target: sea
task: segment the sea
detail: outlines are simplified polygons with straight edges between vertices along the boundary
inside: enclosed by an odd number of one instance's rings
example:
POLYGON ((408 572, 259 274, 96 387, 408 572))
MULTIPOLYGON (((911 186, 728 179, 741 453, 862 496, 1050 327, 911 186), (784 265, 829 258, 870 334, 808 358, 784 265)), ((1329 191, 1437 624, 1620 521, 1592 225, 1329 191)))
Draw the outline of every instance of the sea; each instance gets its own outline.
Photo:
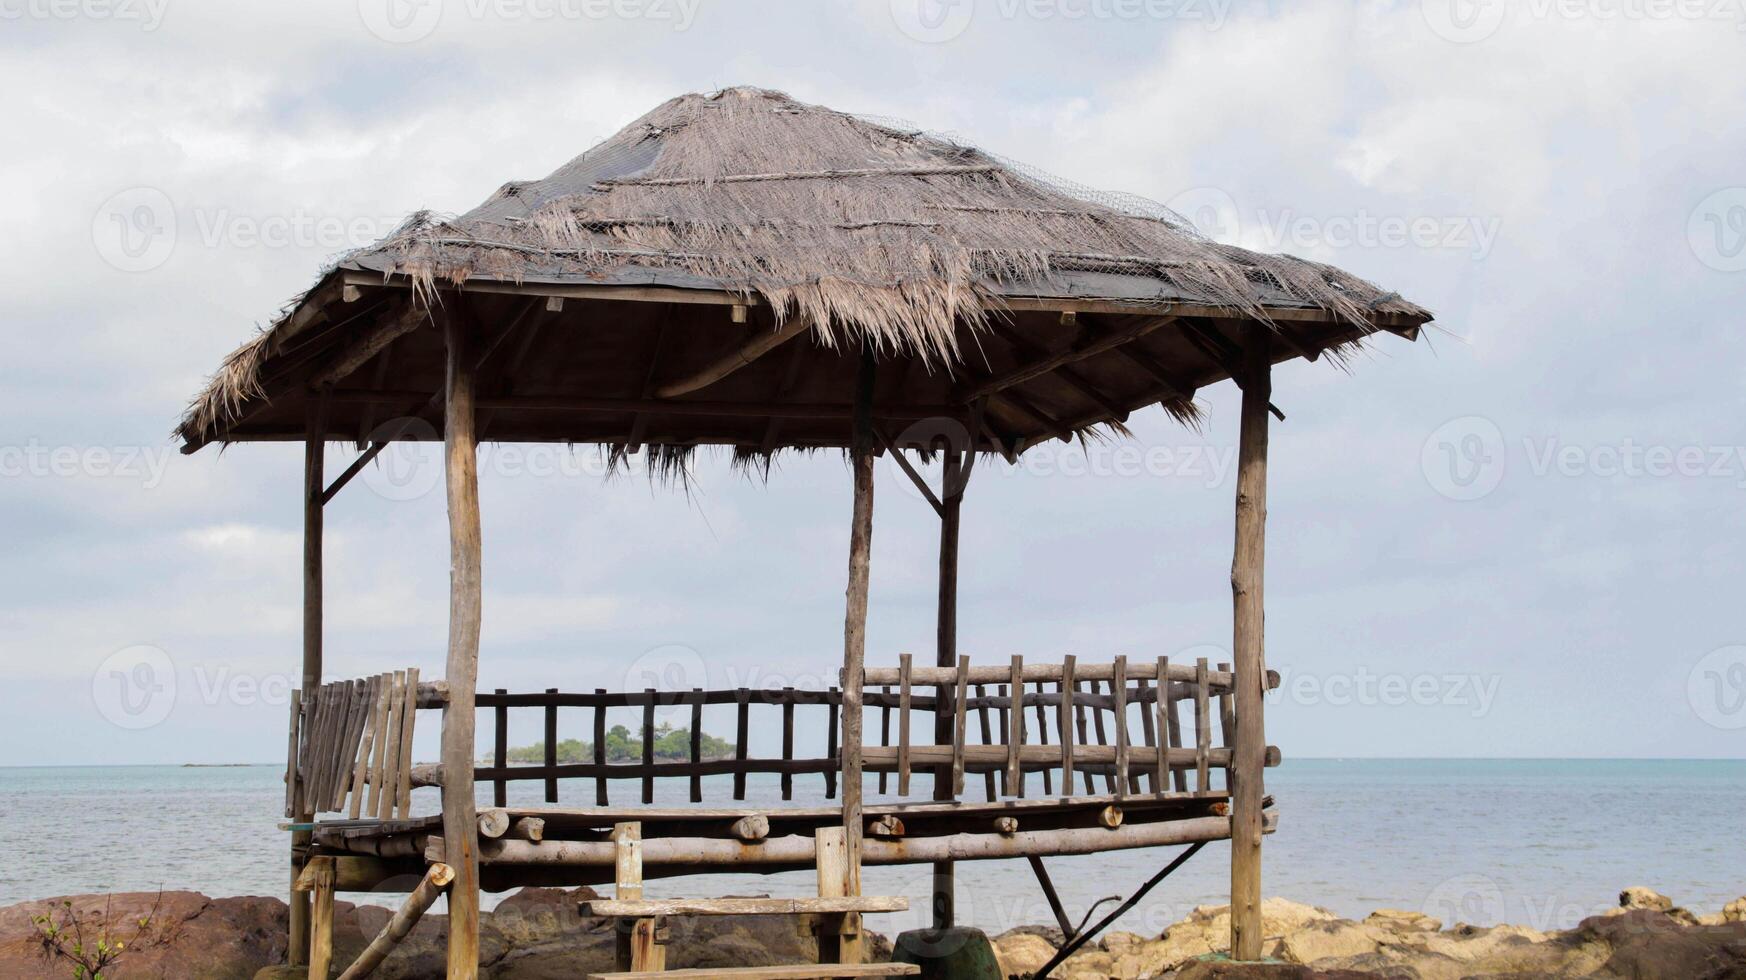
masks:
MULTIPOLYGON (((1746 894, 1746 761, 1297 759, 1267 773, 1280 824, 1264 844, 1264 894, 1326 907, 1346 918, 1383 908, 1423 911, 1452 924, 1516 923, 1544 930, 1567 928, 1614 905, 1626 886, 1648 885, 1702 915, 1746 894)), ((287 878, 282 766, 0 768, 0 905, 61 895, 131 891, 194 890, 211 896, 284 895, 287 878)), ((1179 847, 1048 858, 1044 863, 1071 919, 1103 918, 1180 852, 1179 847)), ((1055 923, 1029 862, 1011 859, 958 865, 958 921, 996 933, 1019 926, 1055 923)), ((1112 927, 1152 936, 1200 906, 1226 903, 1230 849, 1221 842, 1206 846, 1117 920, 1112 927)), ((738 874, 651 881, 650 897, 817 894, 811 872, 761 876, 738 874)), ((880 916, 872 927, 889 934, 925 925, 932 877, 926 867, 866 868, 866 893, 910 896, 913 911, 880 916)), ((777 777, 752 778, 747 806, 781 806, 777 777)), ((824 805, 822 783, 797 778, 794 805, 824 805)), ((539 805, 540 783, 512 783, 511 804, 539 805)), ((592 804, 592 783, 564 784, 562 800, 592 804)), ((706 778, 705 800, 729 806, 730 785, 706 778)), ((434 790, 418 790, 416 811, 437 812, 434 790)), ((345 899, 393 905, 393 896, 364 894, 345 899)), ((631 803, 634 783, 615 787, 631 803)))

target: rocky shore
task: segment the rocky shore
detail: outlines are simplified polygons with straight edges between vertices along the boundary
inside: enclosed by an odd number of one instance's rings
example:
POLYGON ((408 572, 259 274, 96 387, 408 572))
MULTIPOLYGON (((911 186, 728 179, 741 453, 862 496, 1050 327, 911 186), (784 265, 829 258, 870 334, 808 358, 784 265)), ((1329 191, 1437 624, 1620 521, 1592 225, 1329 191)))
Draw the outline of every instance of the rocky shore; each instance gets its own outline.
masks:
MULTIPOLYGON (((1313 906, 1270 898, 1262 908, 1270 963, 1237 965, 1222 959, 1230 920, 1225 907, 1202 907, 1155 938, 1112 932, 1076 954, 1052 974, 1059 980, 1178 978, 1185 980, 1341 980, 1376 976, 1394 980, 1512 980, 1531 977, 1586 977, 1601 980, 1746 980, 1746 898, 1713 916, 1697 917, 1652 890, 1632 887, 1621 894, 1619 907, 1563 932, 1542 932, 1510 924, 1486 928, 1442 923, 1418 912, 1384 910, 1355 922, 1313 906)), ((49 958, 35 920, 46 915, 66 926, 76 921, 90 940, 107 928, 129 945, 105 979, 251 980, 302 975, 272 968, 285 958, 286 906, 276 898, 210 899, 192 891, 55 898, 0 909, 0 977, 73 977, 72 965, 49 958)), ((508 899, 485 917, 482 940, 491 980, 558 980, 609 967, 613 939, 602 922, 578 916, 575 905, 592 892, 529 889, 508 899)), ((817 951, 789 920, 756 918, 673 923, 669 968, 707 968, 805 962, 817 951)), ((418 980, 443 976, 445 917, 431 914, 376 975, 387 980, 418 980)), ((993 941, 1007 975, 1026 977, 1055 954, 1060 934, 1044 927, 1009 931, 993 941)), ((337 962, 347 963, 388 919, 387 909, 339 903, 336 926, 337 962)), ((883 940, 875 947, 882 958, 891 947, 883 940)))

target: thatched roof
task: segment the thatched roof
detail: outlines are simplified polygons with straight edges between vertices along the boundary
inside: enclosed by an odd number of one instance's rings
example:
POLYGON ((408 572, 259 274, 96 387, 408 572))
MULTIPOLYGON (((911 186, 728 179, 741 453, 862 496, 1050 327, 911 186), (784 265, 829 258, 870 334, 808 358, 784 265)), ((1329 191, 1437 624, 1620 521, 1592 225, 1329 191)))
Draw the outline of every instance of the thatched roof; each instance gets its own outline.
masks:
MULTIPOLYGON (((845 444, 847 428, 822 408, 847 402, 850 353, 869 345, 895 369, 882 375, 881 397, 897 419, 986 397, 995 429, 1028 442, 1121 421, 1130 410, 1157 402, 1190 419, 1194 389, 1228 375, 1228 359, 1244 328, 1275 331, 1280 358, 1343 351, 1379 327, 1413 335, 1429 312, 1331 266, 1212 243, 1164 208, 1064 185, 976 149, 750 88, 673 99, 540 181, 510 183, 473 211, 446 221, 418 214, 383 242, 346 256, 267 330, 229 357, 178 427, 186 444, 295 437, 312 390, 327 389, 335 406, 408 403, 439 388, 440 336, 414 326, 461 295, 483 334, 519 330, 496 376, 498 428, 484 437, 684 446, 716 442, 751 449, 845 444), (780 339, 799 349, 792 357, 747 357, 743 368, 693 392, 660 381, 696 372, 747 346, 774 348, 780 339), (811 406, 797 425, 703 410, 702 400, 811 406), (1008 385, 999 382, 1032 363, 1091 346, 1096 354, 1008 385), (566 395, 624 402, 561 409, 550 400, 566 395), (722 305, 750 306, 730 321, 722 305), (787 340, 801 322, 810 338, 787 340), (551 329, 567 321, 586 333, 551 329)), ((339 409, 336 432, 356 436, 388 411, 339 409)))

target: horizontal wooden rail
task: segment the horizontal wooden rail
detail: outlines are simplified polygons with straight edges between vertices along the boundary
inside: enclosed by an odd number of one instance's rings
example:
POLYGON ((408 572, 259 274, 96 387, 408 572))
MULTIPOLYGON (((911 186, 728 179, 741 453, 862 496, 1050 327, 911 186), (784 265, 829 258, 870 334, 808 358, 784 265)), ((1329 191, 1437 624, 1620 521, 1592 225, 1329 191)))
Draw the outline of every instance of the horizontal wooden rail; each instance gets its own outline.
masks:
MULTIPOLYGON (((1005 768, 1009 755, 1007 746, 966 745, 961 747, 966 770, 999 772, 1005 768)), ((908 749, 910 765, 917 769, 952 765, 955 751, 953 746, 920 745, 908 749)), ((1038 745, 1021 746, 1019 759, 1028 772, 1061 766, 1062 753, 1058 747, 1038 745)), ((1074 749, 1074 766, 1115 766, 1118 761, 1118 747, 1106 745, 1076 745, 1074 749)), ((864 766, 869 770, 895 770, 899 762, 896 748, 870 747, 863 749, 864 766)), ((1169 748, 1162 753, 1171 769, 1196 769, 1202 755, 1196 748, 1169 748)), ((1231 763, 1233 749, 1215 746, 1206 750, 1205 759, 1212 768, 1227 768, 1231 763)), ((1282 762, 1282 754, 1277 746, 1267 746, 1266 765, 1276 767, 1282 762)))
MULTIPOLYGON (((958 677, 957 668, 916 666, 910 669, 909 681, 912 685, 933 687, 956 685, 958 677)), ((1010 665, 1003 664, 971 666, 968 672, 968 683, 989 685, 1011 682, 1010 665)), ((1063 664, 1027 664, 1022 665, 1022 680, 1027 683, 1060 681, 1063 676, 1063 664)), ((1084 663, 1075 665, 1072 677, 1081 682, 1112 681, 1115 675, 1115 664, 1084 663)), ((901 668, 869 667, 865 670, 865 682, 868 687, 893 686, 901 684, 901 668)), ((1126 677, 1129 681, 1157 679, 1156 664, 1135 662, 1127 664, 1126 677)), ((1169 665, 1169 679, 1175 682, 1192 684, 1198 680, 1194 664, 1173 664, 1169 665)), ((1230 671, 1209 671, 1207 680, 1214 693, 1230 690, 1235 680, 1230 671)), ((1276 671, 1268 671, 1268 688, 1276 688, 1281 681, 1276 671)))

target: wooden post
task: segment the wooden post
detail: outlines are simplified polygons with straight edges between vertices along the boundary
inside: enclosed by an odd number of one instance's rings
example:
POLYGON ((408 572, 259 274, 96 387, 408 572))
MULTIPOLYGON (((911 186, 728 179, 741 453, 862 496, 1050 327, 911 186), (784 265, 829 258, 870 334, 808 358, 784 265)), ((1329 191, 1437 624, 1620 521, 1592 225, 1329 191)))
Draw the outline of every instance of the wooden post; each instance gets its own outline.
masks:
POLYGON ((856 387, 852 446, 853 500, 845 624, 842 729, 843 809, 846 851, 846 893, 851 896, 861 895, 860 869, 863 834, 862 724, 864 662, 874 490, 874 437, 872 416, 876 360, 870 347, 862 352, 856 387))
MULTIPOLYGON (((961 518, 963 458, 956 447, 947 446, 943 454, 940 518, 941 526, 938 567, 936 666, 946 668, 957 666, 957 609, 959 545, 961 518)), ((936 929, 950 929, 955 921, 955 867, 950 861, 934 864, 933 922, 936 929)), ((948 710, 947 688, 936 688, 935 745, 959 744, 954 737, 956 709, 948 710)), ((944 802, 956 800, 961 771, 949 766, 935 769, 933 778, 934 800, 944 802)), ((952 697, 961 696, 962 690, 953 690, 952 697)))
MULTIPOLYGON (((325 392, 312 400, 306 415, 306 429, 303 498, 304 537, 303 548, 302 690, 306 698, 320 686, 323 664, 323 523, 324 457, 328 400, 325 392)), ((288 964, 298 967, 308 962, 310 935, 310 900, 308 894, 292 889, 289 898, 288 964)), ((294 885, 302 870, 302 855, 309 846, 313 835, 306 830, 292 833, 291 878, 294 885)), ((313 821, 315 802, 312 795, 293 785, 294 820, 304 824, 313 821)))
POLYGON ((312 873, 312 909, 310 917, 310 945, 308 963, 308 977, 312 980, 325 980, 329 977, 333 953, 335 873, 334 859, 329 857, 311 859, 309 869, 312 873))
MULTIPOLYGON (((441 750, 444 783, 442 795, 446 862, 456 873, 449 892, 449 929, 447 971, 448 980, 474 980, 478 976, 480 891, 474 777, 477 669, 481 621, 481 536, 478 489, 474 360, 469 352, 471 318, 452 310, 444 318, 448 357, 445 420, 446 479, 451 549, 451 596, 448 649, 445 678, 450 690, 443 711, 441 750)), ((466 301, 454 297, 449 302, 459 304, 466 301)))
POLYGON ((359 956, 341 975, 339 980, 362 980, 373 973, 393 950, 406 938, 421 917, 445 890, 454 877, 451 867, 438 863, 430 866, 425 876, 399 909, 359 956))
POLYGON ((1259 324, 1251 326, 1243 354, 1243 377, 1235 521, 1235 543, 1231 577, 1233 597, 1233 659, 1237 737, 1230 774, 1232 799, 1231 836, 1231 952, 1238 961, 1256 961, 1262 956, 1261 898, 1263 777, 1266 751, 1263 718, 1263 687, 1265 680, 1263 581, 1271 354, 1267 329, 1259 324))

